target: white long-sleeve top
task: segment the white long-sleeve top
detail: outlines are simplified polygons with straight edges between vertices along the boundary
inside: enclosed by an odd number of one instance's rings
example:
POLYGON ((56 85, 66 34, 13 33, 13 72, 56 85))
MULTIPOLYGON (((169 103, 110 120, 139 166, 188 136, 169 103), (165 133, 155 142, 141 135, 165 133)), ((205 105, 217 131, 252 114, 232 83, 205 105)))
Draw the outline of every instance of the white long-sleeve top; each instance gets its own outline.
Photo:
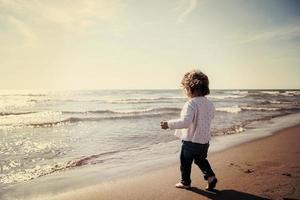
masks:
POLYGON ((184 105, 181 112, 180 118, 172 120, 167 121, 170 129, 175 129, 175 135, 185 141, 192 141, 190 142, 205 144, 209 142, 211 138, 210 130, 210 126, 213 118, 214 118, 215 108, 212 102, 205 97, 196 97, 187 101, 184 105))

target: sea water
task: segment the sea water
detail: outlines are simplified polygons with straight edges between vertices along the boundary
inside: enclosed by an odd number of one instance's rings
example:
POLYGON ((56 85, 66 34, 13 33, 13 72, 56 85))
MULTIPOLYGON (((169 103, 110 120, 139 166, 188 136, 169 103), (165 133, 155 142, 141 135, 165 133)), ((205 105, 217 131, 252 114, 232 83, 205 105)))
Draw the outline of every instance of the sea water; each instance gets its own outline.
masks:
MULTIPOLYGON (((144 162, 149 167, 158 160, 164 160, 175 157, 179 150, 178 138, 173 136, 173 131, 160 129, 160 121, 164 119, 173 119, 179 117, 180 111, 186 99, 181 90, 84 90, 82 91, 0 91, 0 192, 4 192, 6 188, 16 187, 20 184, 33 182, 46 177, 50 180, 58 175, 63 176, 74 171, 102 170, 99 174, 104 178, 114 177, 117 172, 125 174, 139 164, 144 162)), ((214 137, 212 142, 217 144, 224 135, 233 135, 238 137, 247 130, 254 130, 276 117, 300 113, 300 90, 212 90, 211 94, 206 97, 214 103, 216 110, 216 114, 212 125, 211 132, 214 137)), ((232 146, 236 140, 232 139, 232 146)))

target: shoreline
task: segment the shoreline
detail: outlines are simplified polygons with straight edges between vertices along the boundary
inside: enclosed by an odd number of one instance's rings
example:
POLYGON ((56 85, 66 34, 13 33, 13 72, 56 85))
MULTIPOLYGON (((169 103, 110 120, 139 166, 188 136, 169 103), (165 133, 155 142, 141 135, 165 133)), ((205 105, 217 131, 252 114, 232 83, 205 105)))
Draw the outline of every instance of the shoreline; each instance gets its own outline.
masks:
MULTIPOLYGON (((174 188, 174 183, 179 180, 179 171, 178 160, 175 168, 170 164, 164 166, 146 170, 144 173, 138 172, 130 177, 130 175, 93 184, 89 186, 83 187, 85 189, 69 189, 65 192, 57 191, 42 186, 42 190, 47 190, 42 193, 24 197, 24 198, 8 196, 0 196, 1 198, 14 199, 66 199, 85 199, 89 200, 98 199, 141 199, 142 197, 145 199, 184 199, 187 197, 191 198, 190 193, 186 193, 186 191, 179 191, 174 188), (139 195, 142 195, 134 185, 139 185, 137 186, 150 197, 144 197, 139 195), (174 192, 174 196, 170 191, 166 193, 162 191, 161 187, 165 189, 174 192), (163 197, 150 195, 151 191, 157 193, 156 195, 163 195, 163 197), (127 196, 124 198, 121 194, 125 192, 127 196), (167 175, 166 180, 163 178, 167 175), (157 183, 156 179, 160 181, 157 183), (181 196, 183 192, 185 195, 181 196)), ((267 134, 262 137, 256 138, 241 144, 236 144, 223 150, 222 149, 215 152, 210 151, 209 155, 209 159, 219 178, 220 182, 217 188, 221 187, 222 191, 226 190, 225 195, 241 195, 245 198, 249 194, 251 198, 249 199, 258 199, 269 198, 277 199, 270 193, 262 192, 258 190, 252 191, 254 179, 250 181, 245 178, 244 182, 250 186, 250 193, 247 187, 242 187, 242 191, 240 186, 232 183, 232 179, 229 174, 236 175, 251 175, 256 174, 254 169, 252 169, 256 164, 256 154, 251 156, 251 152, 243 150, 247 147, 252 151, 255 151, 258 155, 265 151, 257 151, 257 147, 261 148, 259 143, 268 143, 273 144, 274 142, 278 143, 277 138, 284 133, 291 136, 287 139, 292 142, 294 142, 298 140, 291 137, 300 137, 289 134, 292 130, 297 129, 300 133, 300 124, 298 124, 278 130, 270 134, 267 134), (251 158, 249 162, 244 161, 239 152, 244 152, 250 156, 251 158), (239 190, 227 191, 228 186, 228 181, 231 188, 236 188, 239 190), (230 174, 227 170, 225 174, 223 167, 230 169, 230 174), (232 158, 232 162, 228 162, 228 158, 232 158), (235 158, 239 162, 235 163, 235 158), (253 194, 255 198, 252 198, 253 194), (259 198, 256 198, 257 194, 259 198)), ((192 178, 194 181, 192 184, 197 187, 192 189, 198 192, 197 200, 202 195, 213 195, 208 197, 214 197, 215 194, 208 194, 200 188, 205 188, 205 182, 202 180, 200 171, 194 166, 192 178)), ((269 165, 284 165, 279 162, 279 164, 271 159, 266 161, 265 168, 269 165)), ((299 160, 295 161, 298 163, 295 167, 299 169, 300 173, 300 165, 299 160)), ((290 178, 289 172, 282 172, 287 174, 285 177, 290 178)), ((270 158, 273 154, 266 155, 270 158)), ((298 147, 294 146, 292 147, 296 149, 298 147)), ((272 150, 276 152, 276 148, 272 150)), ((299 190, 296 196, 299 195, 299 190)))
POLYGON ((92 200, 101 199, 205 199, 209 198, 214 199, 255 199, 259 200, 270 199, 295 199, 300 198, 300 158, 294 156, 300 153, 300 147, 296 145, 300 138, 300 123, 298 125, 280 130, 273 134, 272 136, 238 145, 227 150, 209 155, 209 159, 213 166, 219 179, 216 192, 208 192, 204 190, 206 184, 202 179, 199 169, 194 165, 192 171, 192 190, 184 190, 174 188, 174 184, 179 180, 179 165, 175 166, 169 167, 139 175, 114 181, 107 182, 77 191, 68 192, 63 194, 45 199, 61 199, 65 200, 74 199, 92 200), (290 158, 294 158, 294 162, 286 162, 291 161, 290 158))
MULTIPOLYGON (((140 174, 177 163, 177 159, 180 148, 180 141, 173 136, 174 132, 160 129, 159 123, 161 119, 171 119, 178 116, 184 102, 182 92, 177 91, 124 91, 117 93, 109 91, 80 91, 64 93, 12 93, 5 97, 9 109, 5 109, 1 120, 0 135, 4 136, 0 146, 2 146, 3 158, 0 164, 3 168, 3 172, 0 176, 0 194, 9 194, 14 195, 15 191, 24 191, 21 196, 25 196, 31 192, 38 194, 48 194, 40 184, 45 184, 55 192, 62 192, 132 175, 140 174), (54 125, 59 121, 66 120, 70 122, 54 125), (43 188, 32 192, 32 188, 43 188), (14 101, 15 97, 18 101, 14 101)), ((260 127, 271 126, 276 126, 277 122, 271 118, 284 117, 292 113, 298 113, 297 117, 290 117, 278 127, 291 125, 290 121, 300 120, 299 105, 299 92, 283 91, 277 91, 267 92, 262 90, 252 91, 212 91, 211 96, 217 111, 211 127, 212 134, 217 136, 211 140, 210 151, 222 151, 243 142, 268 135, 270 130, 265 131, 260 127)))

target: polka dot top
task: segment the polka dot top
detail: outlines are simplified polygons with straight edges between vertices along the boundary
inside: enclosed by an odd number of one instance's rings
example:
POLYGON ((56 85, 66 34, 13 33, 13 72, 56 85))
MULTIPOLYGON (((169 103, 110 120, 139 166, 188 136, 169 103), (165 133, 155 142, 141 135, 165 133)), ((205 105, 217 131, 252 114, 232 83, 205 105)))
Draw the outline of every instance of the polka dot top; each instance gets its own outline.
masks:
POLYGON ((175 129, 175 135, 183 140, 192 142, 197 143, 205 144, 209 142, 211 138, 210 129, 211 122, 214 117, 215 108, 212 102, 205 97, 195 97, 186 102, 182 109, 181 114, 179 119, 169 120, 168 125, 170 129, 175 129))

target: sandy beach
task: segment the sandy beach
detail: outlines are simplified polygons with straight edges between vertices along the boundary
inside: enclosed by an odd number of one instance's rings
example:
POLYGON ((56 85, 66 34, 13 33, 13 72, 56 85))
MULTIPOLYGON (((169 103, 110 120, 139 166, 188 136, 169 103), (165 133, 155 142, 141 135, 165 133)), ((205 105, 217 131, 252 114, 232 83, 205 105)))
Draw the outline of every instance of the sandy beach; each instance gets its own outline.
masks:
POLYGON ((197 199, 226 200, 300 200, 300 15, 300 0, 232 0, 222 1, 200 0, 151 1, 113 0, 73 0, 46 1, 0 0, 0 65, 2 76, 0 80, 0 200, 193 200, 197 199), (179 190, 175 185, 180 182, 189 185, 191 180, 191 187, 179 190), (202 170, 211 183, 209 187, 203 177, 202 170), (218 178, 216 189, 212 178, 215 174, 218 178), (203 159, 203 155, 208 155, 209 164, 203 159), (201 169, 194 163, 191 170, 190 165, 195 160, 201 169), (215 188, 211 192, 204 189, 215 188), (204 145, 191 144, 187 141, 204 145))
POLYGON ((219 182, 214 192, 208 192, 204 190, 205 184, 198 168, 194 165, 192 173, 192 190, 175 189, 174 185, 179 179, 179 165, 169 167, 128 178, 103 183, 90 187, 68 192, 57 196, 53 196, 48 199, 57 199, 72 200, 79 199, 83 200, 118 199, 173 199, 239 199, 243 200, 268 199, 300 199, 300 161, 299 157, 300 149, 299 143, 300 139, 300 125, 280 130, 271 136, 261 139, 236 146, 222 152, 210 154, 209 158, 219 179, 219 182))

